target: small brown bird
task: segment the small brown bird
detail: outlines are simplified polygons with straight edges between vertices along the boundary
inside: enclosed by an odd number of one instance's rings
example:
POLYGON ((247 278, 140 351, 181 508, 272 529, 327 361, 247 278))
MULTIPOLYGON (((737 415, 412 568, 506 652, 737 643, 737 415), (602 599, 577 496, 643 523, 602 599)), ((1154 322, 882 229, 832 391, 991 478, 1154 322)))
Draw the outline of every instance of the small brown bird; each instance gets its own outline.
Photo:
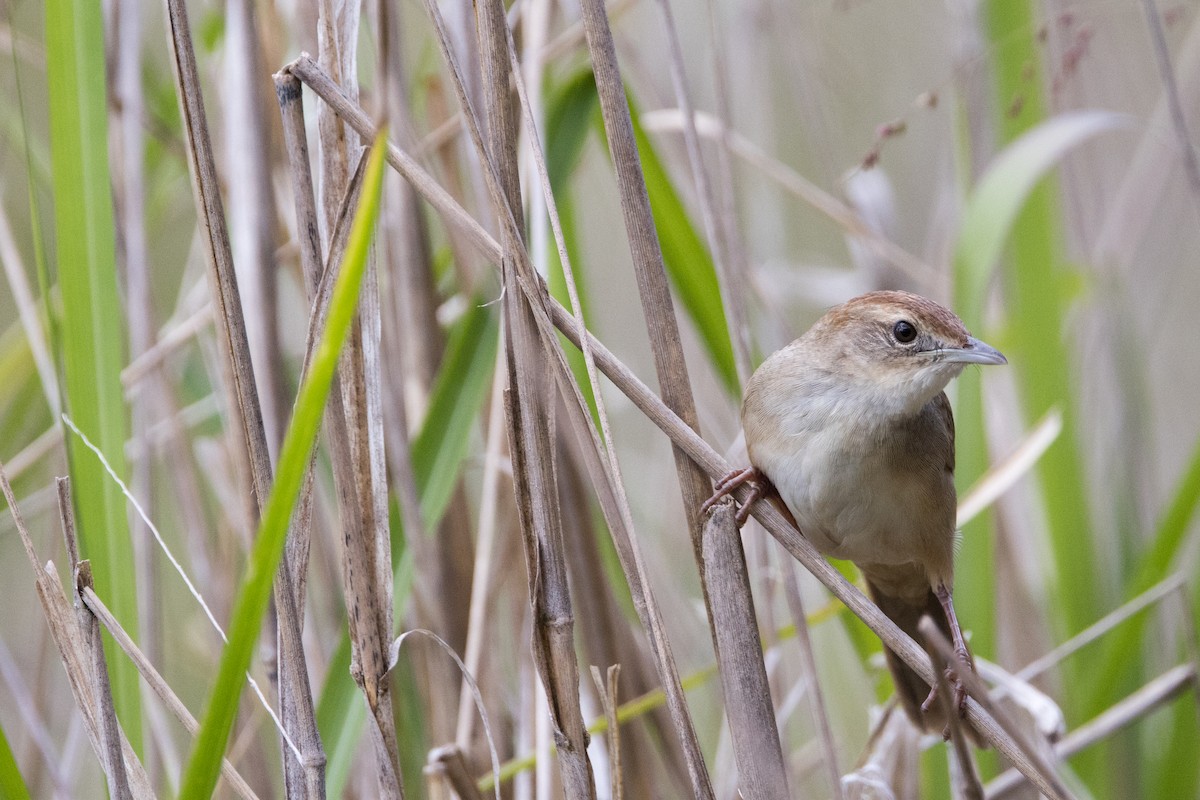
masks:
MULTIPOLYGON (((706 508, 743 482, 753 481, 756 499, 774 488, 806 538, 824 555, 854 562, 865 578, 874 602, 903 630, 916 638, 920 616, 930 614, 966 663, 972 664, 952 604, 953 562, 956 546, 955 435, 951 408, 943 388, 969 364, 1006 364, 1002 353, 971 336, 957 316, 934 301, 906 292, 882 291, 860 296, 830 310, 804 335, 766 360, 747 383, 742 409, 742 422, 751 468, 728 474, 718 485, 706 508)), ((899 696, 910 718, 924 730, 942 732, 946 722, 932 693, 917 674, 888 649, 887 660, 899 696)), ((965 692, 955 678, 956 701, 963 708, 965 692)), ((740 511, 739 521, 748 513, 749 504, 740 511)))

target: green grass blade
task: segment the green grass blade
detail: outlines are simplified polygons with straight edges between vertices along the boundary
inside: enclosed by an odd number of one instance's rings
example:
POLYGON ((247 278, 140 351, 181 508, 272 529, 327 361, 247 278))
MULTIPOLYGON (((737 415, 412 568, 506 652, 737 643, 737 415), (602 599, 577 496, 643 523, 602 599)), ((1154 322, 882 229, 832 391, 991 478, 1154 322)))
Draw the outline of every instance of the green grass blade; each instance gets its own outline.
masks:
MULTIPOLYGON (((124 364, 122 321, 115 260, 114 226, 108 163, 104 37, 101 5, 90 0, 46 0, 45 13, 52 166, 58 278, 62 293, 63 313, 59 343, 65 379, 64 407, 75 422, 103 450, 118 475, 127 476, 124 449, 129 427, 119 374, 124 364)), ((91 559, 97 588, 126 630, 135 634, 138 628, 134 564, 124 496, 77 438, 68 436, 68 453, 80 542, 84 555, 91 559)), ((110 646, 107 659, 116 710, 131 744, 140 753, 142 737, 141 712, 137 672, 129 660, 110 646)))
MULTIPOLYGON (((580 70, 550 91, 546 103, 545 145, 547 170, 555 200, 567 252, 575 278, 579 301, 586 324, 590 318, 585 266, 580 247, 571 182, 592 129, 597 125, 599 106, 591 70, 580 70)), ((560 334, 568 364, 581 390, 598 429, 600 425, 597 407, 582 352, 569 344, 560 334)), ((565 307, 571 307, 563 268, 556 243, 550 241, 547 248, 548 282, 550 294, 565 307)))
POLYGON ((1085 111, 1058 115, 1029 130, 998 155, 982 177, 967 202, 955 253, 956 309, 968 324, 979 324, 988 287, 1006 245, 1022 236, 1020 230, 1014 230, 1018 219, 1041 180, 1074 148, 1097 135, 1127 125, 1127 118, 1115 113, 1102 111, 1085 111))
POLYGON ((292 511, 300 491, 340 353, 352 323, 378 215, 382 185, 386 140, 384 132, 378 133, 368 161, 363 188, 341 269, 335 284, 326 325, 299 394, 280 454, 276 480, 264 509, 260 529, 249 558, 246 574, 235 599, 228 637, 214 688, 182 781, 181 797, 198 800, 212 795, 262 621, 270 600, 273 580, 282 554, 292 511))
POLYGON ((26 800, 30 797, 30 793, 14 757, 5 732, 0 726, 0 800, 26 800))
POLYGON ((486 396, 496 357, 498 338, 498 324, 490 308, 475 303, 452 331, 447 347, 447 355, 431 390, 426 418, 412 444, 412 465, 427 529, 432 530, 441 518, 453 492, 462 463, 467 455, 473 421, 477 416, 486 396))

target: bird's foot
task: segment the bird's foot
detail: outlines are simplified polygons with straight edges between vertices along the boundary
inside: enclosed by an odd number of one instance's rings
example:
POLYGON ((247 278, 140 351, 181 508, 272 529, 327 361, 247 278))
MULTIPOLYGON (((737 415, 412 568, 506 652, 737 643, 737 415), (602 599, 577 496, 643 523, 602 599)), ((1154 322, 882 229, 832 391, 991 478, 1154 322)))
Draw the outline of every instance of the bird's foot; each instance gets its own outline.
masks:
POLYGON ((704 502, 700 509, 702 514, 706 513, 718 502, 723 498, 730 495, 745 483, 751 484, 750 494, 738 510, 735 517, 736 524, 739 528, 744 525, 747 520, 753 504, 765 494, 770 483, 755 467, 749 467, 744 469, 731 471, 724 476, 714 485, 714 494, 704 502))
MULTIPOLYGON (((947 684, 952 689, 954 706, 961 718, 966 719, 968 694, 964 684, 958 675, 954 666, 948 666, 944 673, 947 684)), ((958 666, 965 665, 966 669, 974 670, 974 666, 969 654, 965 648, 955 648, 956 661, 958 666)), ((939 686, 935 684, 922 704, 921 709, 923 713, 928 713, 937 701, 939 686)), ((942 732, 943 739, 948 741, 950 737, 950 729, 948 725, 942 732)))

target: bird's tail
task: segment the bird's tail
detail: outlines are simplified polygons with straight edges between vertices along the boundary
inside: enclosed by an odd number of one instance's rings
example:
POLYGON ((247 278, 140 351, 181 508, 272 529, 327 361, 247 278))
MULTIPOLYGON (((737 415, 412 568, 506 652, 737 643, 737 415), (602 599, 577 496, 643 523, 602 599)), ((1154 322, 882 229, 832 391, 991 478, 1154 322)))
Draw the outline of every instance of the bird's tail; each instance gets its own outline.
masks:
MULTIPOLYGON (((871 598, 882 611, 906 633, 919 643, 921 638, 917 627, 922 616, 929 614, 948 641, 952 639, 950 625, 937 597, 930 587, 921 597, 887 593, 879 584, 868 579, 867 584, 871 598)), ((885 647, 886 661, 894 682, 898 698, 907 715, 920 730, 941 735, 946 727, 947 721, 941 702, 933 702, 927 712, 921 709, 931 689, 921 677, 889 648, 885 647)), ((980 738, 971 725, 965 724, 966 730, 979 745, 980 738)))

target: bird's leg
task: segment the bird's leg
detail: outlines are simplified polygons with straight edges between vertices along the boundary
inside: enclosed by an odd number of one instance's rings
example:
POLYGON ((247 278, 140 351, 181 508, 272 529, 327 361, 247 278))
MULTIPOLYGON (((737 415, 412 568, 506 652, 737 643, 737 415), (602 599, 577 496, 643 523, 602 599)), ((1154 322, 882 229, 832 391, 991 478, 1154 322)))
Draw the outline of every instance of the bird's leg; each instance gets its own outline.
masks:
MULTIPOLYGON (((958 660, 968 668, 973 670, 974 666, 954 610, 951 590, 943 583, 939 583, 935 590, 935 594, 943 608, 951 631, 954 652, 958 660)), ((967 694, 962 682, 956 674, 947 674, 954 688, 956 704, 961 714, 965 715, 967 694)), ((936 684, 922 705, 922 710, 926 711, 932 704, 935 698, 937 689, 936 684)), ((947 671, 953 673, 953 665, 947 671)))
POLYGON ((753 466, 740 470, 735 470, 728 473, 715 484, 713 495, 703 503, 700 510, 702 514, 707 512, 711 507, 724 497, 732 494, 737 488, 746 483, 751 483, 750 494, 738 510, 735 518, 738 527, 744 526, 752 505, 765 494, 771 483, 753 466))

